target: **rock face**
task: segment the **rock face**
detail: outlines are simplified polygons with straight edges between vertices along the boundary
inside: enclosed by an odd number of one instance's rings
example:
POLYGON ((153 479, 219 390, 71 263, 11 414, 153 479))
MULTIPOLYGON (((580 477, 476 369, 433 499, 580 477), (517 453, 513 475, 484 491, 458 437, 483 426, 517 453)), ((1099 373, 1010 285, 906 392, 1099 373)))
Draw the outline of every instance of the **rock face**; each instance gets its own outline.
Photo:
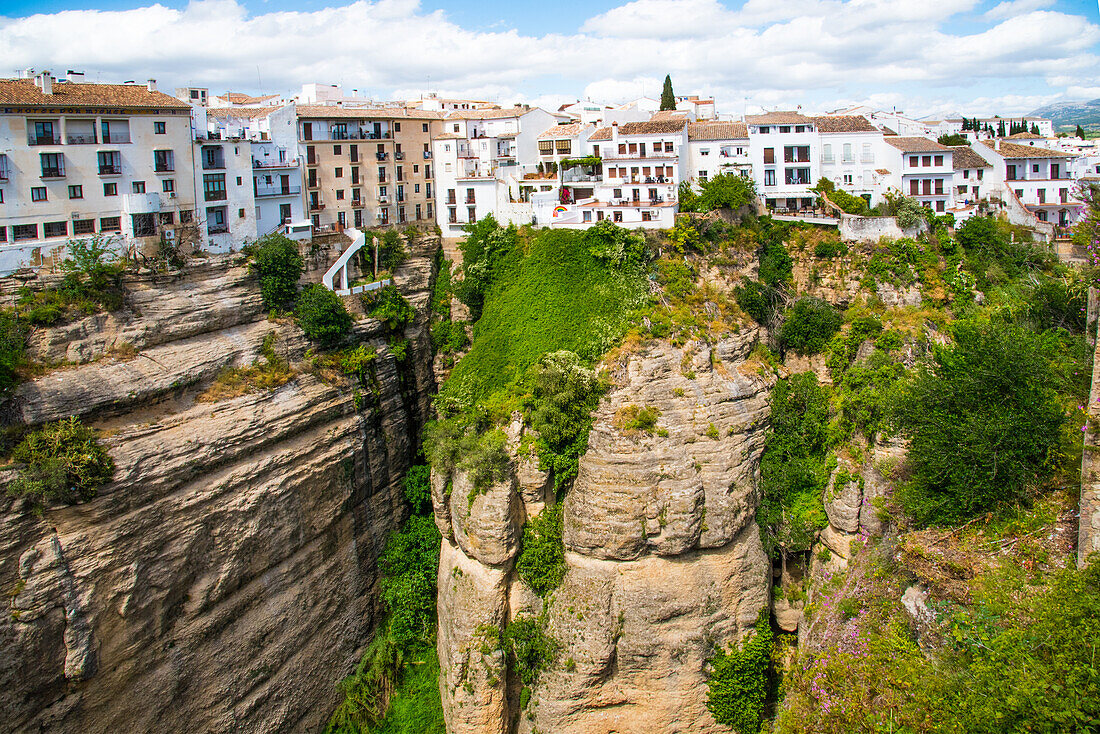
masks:
MULTIPOLYGON (((715 346, 651 344, 613 364, 613 387, 596 412, 587 453, 581 458, 579 474, 563 505, 567 572, 562 583, 544 604, 517 576, 514 566, 521 523, 549 502, 547 477, 525 460, 516 462, 515 476, 470 502, 462 475, 435 478, 436 519, 445 537, 439 573, 439 652, 444 710, 450 734, 497 732, 597 733, 721 732, 706 708, 705 662, 716 646, 740 638, 768 603, 770 569, 755 523, 756 483, 767 415, 767 393, 774 379, 744 362, 759 334, 747 330, 715 346), (543 612, 547 615, 547 631, 560 645, 554 664, 542 672, 529 697, 520 695, 521 683, 507 672, 495 637, 509 620, 543 612), (661 414, 654 432, 621 431, 616 412, 631 405, 655 407, 661 414)), ((522 429, 515 424, 507 433, 517 443, 522 429)))
POLYGON ((319 731, 337 701, 334 684, 347 673, 372 632, 377 617, 376 560, 388 533, 406 513, 401 486, 433 388, 426 312, 434 242, 424 242, 396 279, 419 314, 407 331, 410 357, 402 366, 389 354, 381 324, 367 318, 356 322, 357 337, 378 348, 376 396, 358 400, 343 377, 327 382, 304 358, 310 343, 290 321, 270 322, 261 313, 257 284, 239 260, 217 257, 175 276, 138 276, 129 284, 130 308, 34 335, 31 351, 41 359, 85 362, 20 385, 6 409, 9 420, 37 423, 76 414, 99 429, 117 468, 113 481, 84 505, 49 507, 41 517, 3 493, 0 500, 0 581, 9 609, 0 622, 0 701, 6 731, 97 732, 144 731, 319 731), (299 373, 286 386, 211 403, 194 398, 222 367, 256 360, 263 337, 270 333, 299 373), (137 356, 122 362, 108 355, 123 342, 139 350, 137 356))
POLYGON ((1088 408, 1088 419, 1083 441, 1082 480, 1080 495, 1080 519, 1079 526, 1078 559, 1079 564, 1085 563, 1091 554, 1100 552, 1100 344, 1096 354, 1088 408))

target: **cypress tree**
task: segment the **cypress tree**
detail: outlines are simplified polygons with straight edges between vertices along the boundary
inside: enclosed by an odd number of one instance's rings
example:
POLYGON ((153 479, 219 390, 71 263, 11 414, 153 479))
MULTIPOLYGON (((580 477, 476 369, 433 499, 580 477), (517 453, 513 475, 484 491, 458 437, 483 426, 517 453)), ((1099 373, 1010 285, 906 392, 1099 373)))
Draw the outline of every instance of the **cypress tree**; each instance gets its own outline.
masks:
POLYGON ((666 75, 661 96, 660 111, 676 110, 676 102, 671 80, 670 75, 666 75))
POLYGON ((1084 139, 1085 135, 1084 131, 1081 125, 1077 124, 1075 135, 1080 139, 1084 139))

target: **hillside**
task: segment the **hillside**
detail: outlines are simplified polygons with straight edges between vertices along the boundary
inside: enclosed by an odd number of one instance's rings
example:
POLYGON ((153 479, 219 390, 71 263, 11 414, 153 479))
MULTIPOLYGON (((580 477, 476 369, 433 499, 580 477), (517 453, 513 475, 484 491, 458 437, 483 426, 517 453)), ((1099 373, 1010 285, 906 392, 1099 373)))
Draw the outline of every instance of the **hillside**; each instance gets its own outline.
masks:
POLYGON ((1056 131, 1073 131, 1079 124, 1087 131, 1100 131, 1100 98, 1089 101, 1061 102, 1041 107, 1029 113, 1029 115, 1051 119, 1056 131))

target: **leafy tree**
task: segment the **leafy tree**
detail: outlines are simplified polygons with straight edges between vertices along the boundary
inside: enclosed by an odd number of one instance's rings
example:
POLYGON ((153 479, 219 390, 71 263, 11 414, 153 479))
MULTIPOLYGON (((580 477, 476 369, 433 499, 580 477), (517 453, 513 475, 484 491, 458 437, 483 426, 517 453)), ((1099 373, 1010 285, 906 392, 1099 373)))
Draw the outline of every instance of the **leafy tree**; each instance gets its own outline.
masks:
POLYGON ((618 226, 609 219, 605 219, 586 229, 583 235, 584 242, 593 256, 612 265, 639 264, 645 259, 645 236, 636 231, 631 231, 618 226))
POLYGON ((760 324, 765 324, 769 323, 774 313, 774 303, 771 295, 771 289, 758 281, 752 280, 746 280, 735 288, 735 297, 740 308, 760 324))
POLYGON ((803 355, 817 354, 822 351, 843 323, 843 316, 827 302, 817 298, 805 297, 797 301, 788 311, 780 331, 780 344, 785 349, 791 349, 803 355))
POLYGON ((737 209, 756 200, 756 191, 753 179, 734 173, 718 174, 700 185, 702 190, 698 200, 698 208, 703 211, 710 211, 721 208, 737 209))
POLYGON ((413 320, 415 313, 412 307, 395 286, 391 285, 374 291, 363 293, 361 299, 370 317, 383 321, 389 330, 394 331, 401 329, 413 320))
POLYGON ((294 305, 298 289, 298 282, 304 268, 304 261, 298 251, 297 243, 281 234, 275 233, 263 236, 245 250, 252 257, 250 266, 258 275, 265 310, 290 310, 294 305))
POLYGON ((28 327, 13 309, 0 309, 0 395, 4 394, 14 386, 18 380, 16 370, 23 360, 25 350, 28 327))
POLYGON ((689 181, 684 180, 680 182, 677 195, 679 210, 682 212, 696 212, 700 211, 699 197, 692 185, 689 181))
POLYGON ((49 424, 27 435, 13 451, 13 460, 24 465, 15 481, 9 486, 9 493, 15 496, 28 498, 41 507, 50 501, 63 501, 71 504, 86 501, 94 497, 98 488, 111 480, 114 472, 114 465, 106 450, 99 444, 96 432, 74 417, 49 424))
POLYGON ((1052 339, 1010 324, 959 322, 953 327, 954 345, 935 348, 930 362, 920 367, 901 392, 896 405, 895 420, 902 433, 912 440, 908 458, 913 470, 913 480, 897 492, 905 511, 919 524, 955 524, 1004 503, 1026 500, 1027 490, 1037 482, 1059 448, 1065 416, 1053 386, 1057 380, 1051 364, 1055 347, 1052 339))
POLYGON ((390 617, 390 633, 397 644, 403 646, 431 638, 435 627, 435 602, 437 566, 440 544, 440 534, 431 515, 411 515, 402 531, 393 532, 380 559, 382 574, 382 597, 390 617))
POLYGON ((462 272, 463 278, 456 288, 456 295, 470 310, 472 319, 476 321, 480 317, 486 296, 493 282, 502 261, 515 247, 518 231, 514 225, 510 225, 506 228, 500 226, 491 214, 478 221, 465 226, 467 234, 460 246, 463 256, 462 272))
POLYGON ((539 595, 544 597, 558 586, 564 577, 567 568, 564 557, 562 506, 560 502, 544 508, 542 512, 527 521, 523 529, 521 551, 518 557, 516 567, 520 577, 539 595))
POLYGON ((320 284, 315 283, 306 286, 300 294, 295 312, 299 325, 310 339, 319 342, 322 346, 331 347, 340 341, 351 328, 352 318, 337 294, 320 284))
POLYGON ((710 662, 711 671, 707 681, 708 689, 706 705, 717 723, 731 727, 740 734, 747 734, 759 732, 767 693, 768 672, 770 667, 773 633, 766 616, 762 612, 751 634, 742 644, 731 644, 728 650, 718 648, 714 657, 710 662))
POLYGON ((670 75, 666 75, 663 86, 660 103, 660 110, 665 111, 676 110, 676 101, 671 80, 670 75))
POLYGON ((952 146, 957 146, 970 145, 966 137, 960 134, 945 134, 940 136, 937 140, 941 145, 952 146))
POLYGON ((405 246, 402 236, 396 229, 388 229, 382 236, 379 248, 379 259, 383 268, 391 273, 407 259, 409 253, 405 246))

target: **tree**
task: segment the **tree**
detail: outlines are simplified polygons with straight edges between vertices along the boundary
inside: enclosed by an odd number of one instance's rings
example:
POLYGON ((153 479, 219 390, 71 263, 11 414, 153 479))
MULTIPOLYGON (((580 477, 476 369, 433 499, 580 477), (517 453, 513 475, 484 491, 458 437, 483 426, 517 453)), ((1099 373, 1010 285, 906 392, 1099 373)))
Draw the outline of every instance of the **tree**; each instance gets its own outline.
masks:
POLYGON ((1002 504, 1026 500, 1028 490, 1038 482, 1061 445, 1065 415, 1053 386, 1057 381, 1052 363, 1056 348, 1054 335, 1040 335, 1014 325, 985 322, 957 322, 953 328, 954 344, 935 348, 931 360, 917 369, 910 381, 903 385, 895 405, 894 421, 903 435, 911 440, 908 457, 913 479, 898 490, 897 499, 917 524, 957 524, 1002 504))
POLYGON ((1079 123, 1076 128, 1075 136, 1083 140, 1085 137, 1085 133, 1082 126, 1079 123))
POLYGON ((939 137, 937 141, 942 145, 953 146, 961 146, 969 144, 965 136, 958 134, 944 134, 939 137))
POLYGON ((670 75, 666 75, 661 96, 660 110, 665 111, 676 110, 676 101, 671 80, 670 75))
POLYGON ((1003 120, 1001 120, 998 125, 997 132, 997 137, 1005 137, 1006 133, 1005 124, 1003 120))
POLYGON ((298 281, 305 266, 296 243, 283 235, 275 233, 264 236, 248 247, 246 252, 251 255, 251 269, 258 274, 264 307, 269 310, 288 310, 292 308, 297 295, 298 281))
POLYGON ((300 295, 295 311, 299 325, 310 339, 318 342, 323 346, 333 346, 343 338, 352 325, 352 318, 338 295, 321 284, 314 283, 307 286, 300 295))
POLYGON ((379 251, 379 260, 383 268, 391 273, 409 256, 401 235, 396 229, 389 229, 383 234, 379 251))
POLYGON ((710 661, 711 673, 708 677, 707 707, 718 723, 731 727, 740 734, 747 734, 759 731, 767 693, 767 677, 771 662, 773 633, 765 614, 761 613, 752 633, 742 644, 730 644, 728 651, 719 647, 714 658, 710 661))
POLYGON ((734 173, 725 173, 712 177, 702 184, 702 190, 697 203, 697 208, 704 211, 709 211, 721 208, 736 210, 747 204, 752 203, 756 198, 756 191, 753 179, 734 173))
POLYGON ((486 294, 493 281, 502 259, 515 248, 518 230, 515 226, 501 227, 492 215, 488 215, 482 219, 464 226, 467 234, 463 242, 459 246, 463 256, 462 270, 463 278, 456 287, 456 295, 470 310, 471 320, 477 320, 480 316, 486 294))
POLYGON ((785 349, 792 349, 800 354, 809 355, 820 353, 843 323, 843 316, 827 302, 817 298, 805 297, 798 300, 788 312, 780 331, 780 344, 785 349))

